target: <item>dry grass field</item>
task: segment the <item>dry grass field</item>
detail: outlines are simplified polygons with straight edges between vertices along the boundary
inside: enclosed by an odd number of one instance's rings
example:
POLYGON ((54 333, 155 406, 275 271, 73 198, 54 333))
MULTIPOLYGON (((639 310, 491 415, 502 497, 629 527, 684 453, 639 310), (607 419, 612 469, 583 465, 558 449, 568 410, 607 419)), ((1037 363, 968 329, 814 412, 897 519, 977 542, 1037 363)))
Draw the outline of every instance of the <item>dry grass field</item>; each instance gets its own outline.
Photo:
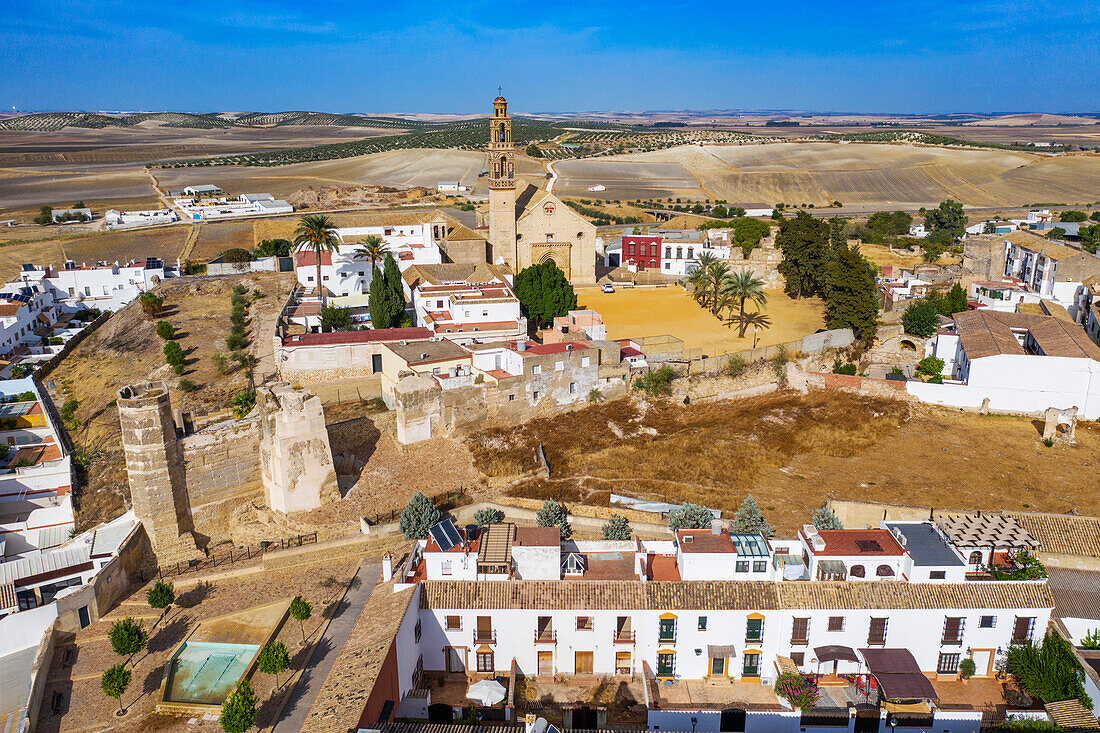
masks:
POLYGON ((1100 425, 1079 423, 1076 445, 1047 448, 1040 443, 1041 425, 1027 418, 988 416, 824 390, 802 395, 787 392, 742 400, 687 405, 624 399, 513 428, 486 431, 467 439, 479 469, 500 481, 534 468, 534 447, 543 443, 551 469, 551 480, 530 480, 514 487, 512 494, 572 502, 606 503, 610 491, 673 502, 692 501, 732 514, 746 495, 752 493, 779 534, 790 536, 828 496, 962 509, 1068 511, 1075 508, 1084 514, 1100 514, 1100 497, 1082 477, 1095 474, 1100 453, 1100 425))
POLYGON ((337 160, 303 163, 273 167, 249 167, 239 166, 167 169, 156 171, 157 178, 165 189, 178 189, 194 183, 213 183, 232 193, 263 191, 281 197, 288 196, 299 190, 324 186, 372 184, 400 187, 423 186, 434 189, 439 181, 458 181, 473 187, 478 181, 478 174, 485 166, 485 154, 477 151, 412 149, 392 151, 337 160))
POLYGON ((689 146, 623 156, 560 163, 555 166, 561 177, 555 190, 576 195, 598 182, 608 188, 600 196, 611 199, 686 197, 720 199, 731 201, 826 205, 837 199, 847 204, 874 204, 905 209, 933 205, 949 197, 974 207, 1023 206, 1036 202, 1082 203, 1096 201, 1100 191, 1100 155, 1083 153, 1055 156, 1005 151, 888 144, 811 142, 757 145, 689 146))
MULTIPOLYGON (((10 241, 0 243, 0 278, 10 279, 16 276, 22 263, 61 265, 66 259, 72 259, 78 263, 93 263, 98 261, 125 262, 155 256, 173 264, 181 254, 191 227, 177 225, 150 229, 94 233, 71 237, 61 237, 38 242, 10 241)), ((38 232, 53 233, 59 230, 40 228, 38 232)))
MULTIPOLYGON (((892 250, 884 245, 861 243, 859 247, 861 253, 873 264, 879 267, 887 266, 910 267, 925 264, 922 254, 918 252, 914 253, 897 249, 892 250)), ((934 264, 945 266, 955 264, 961 260, 960 256, 945 252, 934 264)))
MULTIPOLYGON (((699 306, 679 285, 659 288, 620 289, 613 293, 604 293, 596 289, 585 289, 578 292, 578 307, 595 309, 601 313, 610 338, 617 339, 670 334, 683 340, 685 348, 696 349, 711 355, 734 352, 753 348, 753 335, 751 329, 743 339, 738 338, 736 328, 730 328, 699 306)), ((787 342, 812 333, 823 327, 823 304, 820 299, 812 298, 797 300, 790 298, 780 290, 769 290, 767 312, 773 324, 770 329, 760 332, 758 346, 787 342)))
MULTIPOLYGON (((198 225, 198 231, 191 246, 186 253, 186 258, 194 262, 206 262, 228 249, 237 248, 251 249, 255 246, 253 228, 257 222, 250 220, 237 221, 203 222, 198 225)), ((296 227, 297 218, 291 219, 296 227)))

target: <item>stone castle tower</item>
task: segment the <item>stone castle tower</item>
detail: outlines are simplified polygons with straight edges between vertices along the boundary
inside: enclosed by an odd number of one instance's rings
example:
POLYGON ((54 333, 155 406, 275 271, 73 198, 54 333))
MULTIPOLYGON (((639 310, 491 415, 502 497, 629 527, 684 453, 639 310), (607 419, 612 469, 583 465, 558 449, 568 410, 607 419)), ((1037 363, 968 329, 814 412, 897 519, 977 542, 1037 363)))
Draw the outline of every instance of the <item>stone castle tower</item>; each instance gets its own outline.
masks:
POLYGON ((160 563, 164 564, 204 556, 195 541, 190 505, 183 476, 183 462, 169 399, 169 392, 164 382, 147 382, 123 388, 119 392, 117 401, 133 510, 145 528, 160 563))
POLYGON ((489 162, 489 186, 490 192, 489 215, 489 240, 492 250, 492 262, 497 263, 502 260, 515 270, 518 262, 516 216, 515 207, 516 203, 515 154, 512 138, 511 119, 508 115, 507 102, 503 96, 498 96, 493 103, 493 114, 490 121, 489 162))

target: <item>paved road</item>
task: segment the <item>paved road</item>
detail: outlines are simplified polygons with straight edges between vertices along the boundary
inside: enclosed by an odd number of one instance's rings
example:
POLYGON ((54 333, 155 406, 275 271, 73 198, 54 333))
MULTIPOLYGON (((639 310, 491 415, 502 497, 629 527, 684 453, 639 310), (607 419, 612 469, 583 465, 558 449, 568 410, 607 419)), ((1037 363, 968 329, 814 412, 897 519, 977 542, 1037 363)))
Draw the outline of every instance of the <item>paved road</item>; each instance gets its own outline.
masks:
POLYGON ((363 560, 356 574, 358 585, 347 592, 338 612, 329 625, 321 642, 316 649, 284 709, 280 720, 274 728, 273 733, 296 733, 300 731, 309 712, 335 661, 341 652, 371 593, 380 576, 380 566, 374 557, 363 560))

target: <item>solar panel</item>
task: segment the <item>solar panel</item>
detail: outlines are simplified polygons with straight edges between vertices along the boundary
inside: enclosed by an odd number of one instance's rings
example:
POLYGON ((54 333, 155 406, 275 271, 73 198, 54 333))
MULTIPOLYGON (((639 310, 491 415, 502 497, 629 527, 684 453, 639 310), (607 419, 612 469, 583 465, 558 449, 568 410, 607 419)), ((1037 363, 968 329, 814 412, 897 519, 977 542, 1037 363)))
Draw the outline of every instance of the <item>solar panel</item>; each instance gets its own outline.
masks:
POLYGON ((856 542, 857 546, 861 552, 881 552, 883 549, 878 541, 874 540, 857 540, 856 542))
POLYGON ((15 294, 11 299, 15 301, 24 303, 28 303, 31 299, 29 295, 23 294, 15 294))
POLYGON ((34 264, 22 264, 21 267, 21 271, 33 271, 36 269, 34 264))
POLYGON ((446 519, 432 526, 429 530, 430 535, 440 548, 440 550, 445 552, 462 543, 461 536, 452 520, 446 519))

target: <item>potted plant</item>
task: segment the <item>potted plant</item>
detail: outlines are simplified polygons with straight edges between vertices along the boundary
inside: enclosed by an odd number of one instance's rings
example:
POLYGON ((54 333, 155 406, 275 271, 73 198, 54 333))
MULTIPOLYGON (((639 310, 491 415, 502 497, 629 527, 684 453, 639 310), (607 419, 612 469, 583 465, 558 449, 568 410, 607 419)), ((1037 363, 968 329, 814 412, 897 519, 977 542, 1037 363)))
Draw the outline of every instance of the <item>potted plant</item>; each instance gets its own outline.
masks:
POLYGON ((960 660, 958 671, 961 680, 965 685, 971 677, 976 673, 976 665, 973 659, 969 657, 960 660))

